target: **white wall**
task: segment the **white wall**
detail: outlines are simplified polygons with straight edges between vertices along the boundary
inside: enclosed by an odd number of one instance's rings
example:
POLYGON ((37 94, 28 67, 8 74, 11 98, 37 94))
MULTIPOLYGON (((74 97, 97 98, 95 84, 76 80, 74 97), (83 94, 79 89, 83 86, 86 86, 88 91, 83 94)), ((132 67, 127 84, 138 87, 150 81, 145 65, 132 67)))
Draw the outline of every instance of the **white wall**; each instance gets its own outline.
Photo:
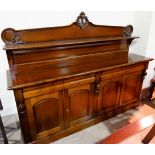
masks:
MULTIPOLYGON (((131 23, 134 27, 134 34, 142 37, 138 41, 137 39, 136 43, 133 43, 130 51, 135 52, 135 53, 145 55, 146 48, 149 36, 148 36, 150 29, 150 23, 149 25, 152 16, 152 12, 86 12, 86 16, 87 15, 89 20, 95 24, 108 25, 120 25, 125 26, 131 23)), ((24 29, 42 27, 49 27, 54 26, 67 25, 71 23, 75 20, 79 13, 80 12, 19 12, 1 12, 0 15, 0 31, 1 31, 6 28, 11 27, 15 29, 24 29)), ((5 52, 6 51, 0 50, 0 67, 0 76, 0 97, 2 101, 4 107, 4 111, 2 112, 2 116, 18 112, 16 110, 16 109, 14 97, 12 91, 7 91, 6 76, 6 71, 8 68, 8 64, 5 52)), ((1 48, 3 44, 1 40, 0 39, 0 46, 1 48)), ((149 41, 149 45, 153 43, 149 41)))
MULTIPOLYGON (((134 29, 133 36, 137 36, 140 37, 132 42, 130 50, 130 53, 133 53, 149 57, 155 58, 155 52, 154 41, 153 41, 155 38, 154 33, 155 35, 155 12, 147 12, 143 11, 145 12, 135 12, 134 15, 134 26, 133 24, 134 29)), ((148 64, 150 64, 147 71, 147 75, 143 83, 143 88, 146 88, 150 86, 150 81, 153 76, 153 65, 155 68, 154 61, 153 61, 148 64)))
POLYGON ((152 12, 147 12, 143 11, 145 12, 135 12, 134 15, 134 21, 133 28, 134 26, 133 36, 137 36, 141 38, 135 39, 132 43, 132 45, 130 49, 130 52, 133 53, 145 56, 146 54, 146 49, 148 41, 150 29, 151 26, 152 12))
MULTIPOLYGON (((150 26, 150 30, 149 34, 148 43, 146 49, 146 55, 144 56, 150 57, 155 59, 155 12, 152 12, 151 22, 150 26)), ((155 60, 154 60, 150 62, 149 65, 147 72, 147 75, 144 82, 144 86, 147 87, 150 85, 150 80, 151 80, 154 75, 155 77, 155 70, 154 72, 155 64, 155 60)))

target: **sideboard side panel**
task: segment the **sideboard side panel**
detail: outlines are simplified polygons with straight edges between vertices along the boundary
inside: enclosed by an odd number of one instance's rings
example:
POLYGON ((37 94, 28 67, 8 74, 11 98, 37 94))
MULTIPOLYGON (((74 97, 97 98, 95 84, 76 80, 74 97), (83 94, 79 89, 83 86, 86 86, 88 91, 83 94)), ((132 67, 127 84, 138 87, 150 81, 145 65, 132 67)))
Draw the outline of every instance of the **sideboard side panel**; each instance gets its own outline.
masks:
POLYGON ((18 89, 14 90, 14 92, 17 108, 20 121, 20 125, 22 130, 23 141, 24 143, 28 143, 32 141, 31 137, 30 130, 28 122, 27 113, 25 107, 25 103, 24 101, 22 89, 18 89))

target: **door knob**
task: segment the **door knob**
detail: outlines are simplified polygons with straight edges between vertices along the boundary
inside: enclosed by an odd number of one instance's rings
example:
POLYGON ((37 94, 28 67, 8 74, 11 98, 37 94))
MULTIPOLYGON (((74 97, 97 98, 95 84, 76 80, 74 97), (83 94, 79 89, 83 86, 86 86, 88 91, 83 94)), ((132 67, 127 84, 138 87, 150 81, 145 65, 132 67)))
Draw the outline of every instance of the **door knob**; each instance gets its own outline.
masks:
POLYGON ((69 110, 70 109, 66 108, 66 112, 69 112, 69 110))

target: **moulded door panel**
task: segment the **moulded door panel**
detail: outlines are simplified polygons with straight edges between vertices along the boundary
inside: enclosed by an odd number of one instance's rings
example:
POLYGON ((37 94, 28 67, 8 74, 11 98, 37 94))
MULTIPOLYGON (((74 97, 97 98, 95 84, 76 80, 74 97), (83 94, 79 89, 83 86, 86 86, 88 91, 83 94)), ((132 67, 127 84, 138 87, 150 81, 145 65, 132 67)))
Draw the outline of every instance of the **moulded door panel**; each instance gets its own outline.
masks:
POLYGON ((62 95, 62 91, 58 91, 52 93, 30 98, 26 100, 26 107, 28 118, 29 124, 31 131, 31 135, 33 139, 37 139, 57 132, 63 129, 63 114, 62 95))
POLYGON ((73 126, 78 125, 90 119, 92 114, 93 103, 93 99, 91 87, 91 84, 86 84, 84 85, 71 88, 68 89, 64 91, 65 110, 66 116, 66 128, 73 126))
POLYGON ((98 96, 98 114, 102 114, 106 112, 110 111, 118 107, 118 106, 120 95, 121 78, 119 77, 120 78, 108 79, 105 80, 103 78, 100 83, 100 90, 98 96))
POLYGON ((128 74, 123 77, 123 81, 121 93, 120 105, 118 106, 123 106, 129 104, 129 103, 133 103, 139 101, 141 91, 142 83, 142 71, 138 71, 140 72, 135 72, 128 74))

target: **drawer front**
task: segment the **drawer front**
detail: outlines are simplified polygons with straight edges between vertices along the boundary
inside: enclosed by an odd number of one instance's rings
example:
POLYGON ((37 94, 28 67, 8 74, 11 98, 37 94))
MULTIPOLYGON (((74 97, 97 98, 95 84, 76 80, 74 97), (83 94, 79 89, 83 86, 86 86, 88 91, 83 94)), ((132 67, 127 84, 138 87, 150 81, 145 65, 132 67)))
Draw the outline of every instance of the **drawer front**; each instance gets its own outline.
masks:
POLYGON ((42 95, 47 94, 61 90, 63 90, 63 82, 59 81, 61 82, 56 82, 44 85, 41 85, 30 87, 23 89, 23 95, 25 99, 26 99, 42 95))
POLYGON ((104 79, 115 78, 115 77, 117 78, 118 76, 122 76, 135 72, 142 72, 140 71, 145 70, 146 67, 145 64, 136 64, 134 65, 129 66, 125 67, 127 66, 123 67, 118 67, 113 69, 109 69, 109 70, 101 72, 101 78, 104 79))

